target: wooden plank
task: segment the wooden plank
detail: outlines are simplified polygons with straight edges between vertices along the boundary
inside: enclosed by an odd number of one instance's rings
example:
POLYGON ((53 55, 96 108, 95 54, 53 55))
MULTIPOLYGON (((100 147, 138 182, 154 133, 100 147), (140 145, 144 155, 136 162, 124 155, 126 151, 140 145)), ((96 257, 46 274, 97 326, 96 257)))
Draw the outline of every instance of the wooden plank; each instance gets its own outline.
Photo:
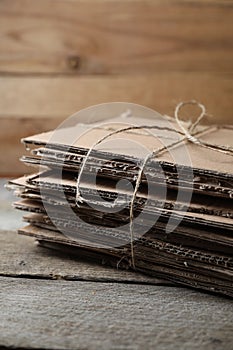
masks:
POLYGON ((0 84, 0 144, 2 151, 0 157, 0 176, 14 176, 31 170, 18 162, 18 158, 25 152, 20 142, 20 138, 51 129, 57 127, 61 121, 80 109, 104 102, 121 101, 137 103, 154 109, 163 114, 172 115, 175 105, 182 100, 196 99, 205 104, 212 117, 206 120, 210 123, 233 123, 232 111, 233 107, 232 96, 233 92, 232 75, 224 75, 203 73, 164 73, 152 75, 122 76, 88 77, 0 77, 0 84))
POLYGON ((40 349, 146 349, 170 350, 177 349, 183 350, 226 349, 232 349, 233 345, 232 333, 233 329, 232 322, 233 304, 229 300, 203 294, 185 289, 143 285, 136 286, 124 284, 81 282, 53 281, 10 278, 0 278, 1 321, 0 326, 1 338, 0 345, 11 348, 40 349))
POLYGON ((24 117, 37 118, 41 116, 46 117, 65 118, 83 108, 96 104, 115 101, 121 101, 137 103, 154 109, 163 114, 172 114, 177 103, 183 100, 195 99, 200 101, 205 104, 209 113, 213 115, 211 122, 233 122, 232 117, 233 103, 232 99, 233 87, 233 74, 187 73, 172 73, 164 72, 151 75, 121 76, 91 77, 0 77, 0 93, 1 117, 24 117))
POLYGON ((95 265, 95 264, 63 254, 55 251, 40 247, 34 243, 32 238, 24 236, 19 236, 15 231, 4 231, 0 230, 0 244, 1 248, 0 265, 0 276, 7 276, 52 279, 79 280, 85 281, 108 282, 143 284, 161 285, 171 285, 171 283, 164 281, 138 273, 114 269, 106 266, 95 265))
POLYGON ((166 0, 128 1, 98 1, 97 7, 95 0, 84 1, 80 0, 74 1, 58 0, 55 5, 53 0, 42 0, 38 2, 27 0, 0 0, 0 26, 1 36, 0 71, 14 73, 53 73, 88 74, 106 74, 119 73, 124 74, 167 71, 199 71, 232 72, 233 68, 233 47, 232 43, 233 21, 233 6, 232 1, 215 0, 209 1, 166 0))
POLYGON ((0 118, 0 145, 1 149, 0 156, 0 176, 6 177, 11 176, 16 176, 19 174, 21 174, 33 172, 33 168, 29 168, 18 160, 26 151, 24 145, 20 142, 21 138, 41 132, 55 128, 59 123, 63 119, 59 118, 36 118, 14 117, 8 117, 6 118, 0 118))

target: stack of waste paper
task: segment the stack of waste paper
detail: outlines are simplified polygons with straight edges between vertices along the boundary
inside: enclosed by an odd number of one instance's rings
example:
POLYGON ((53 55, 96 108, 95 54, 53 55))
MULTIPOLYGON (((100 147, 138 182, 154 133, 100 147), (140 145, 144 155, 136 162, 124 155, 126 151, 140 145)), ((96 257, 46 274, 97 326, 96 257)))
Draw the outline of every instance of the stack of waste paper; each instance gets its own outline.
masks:
POLYGON ((130 269, 168 280, 176 283, 233 297, 233 168, 232 164, 233 134, 233 126, 204 126, 199 124, 190 127, 189 123, 158 115, 154 119, 135 117, 131 112, 96 123, 80 123, 22 139, 28 153, 21 160, 36 169, 36 173, 10 181, 8 185, 20 199, 14 203, 15 208, 25 211, 24 219, 27 223, 26 227, 20 229, 18 233, 35 237, 41 245, 119 268, 130 269))

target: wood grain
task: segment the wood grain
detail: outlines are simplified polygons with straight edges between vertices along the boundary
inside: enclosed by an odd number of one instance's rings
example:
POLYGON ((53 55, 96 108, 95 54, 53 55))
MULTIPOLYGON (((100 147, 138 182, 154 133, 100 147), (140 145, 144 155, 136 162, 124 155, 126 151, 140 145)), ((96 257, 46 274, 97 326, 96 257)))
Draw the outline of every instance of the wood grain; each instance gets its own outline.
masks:
POLYGON ((0 345, 11 348, 36 349, 130 349, 187 350, 204 350, 231 349, 233 345, 232 334, 233 329, 232 322, 233 305, 229 300, 203 294, 185 289, 144 285, 135 285, 70 281, 56 281, 9 278, 0 278, 1 287, 0 294, 1 310, 0 333, 0 345))
POLYGON ((111 76, 101 77, 64 77, 59 76, 53 77, 0 77, 0 94, 1 108, 0 113, 1 117, 28 117, 32 118, 45 117, 66 118, 81 109, 92 105, 106 102, 119 101, 137 103, 154 109, 163 114, 173 115, 176 104, 183 100, 195 99, 205 104, 209 113, 214 116, 208 121, 212 123, 219 121, 219 123, 233 122, 232 114, 233 106, 232 96, 233 92, 233 74, 227 74, 191 73, 169 73, 165 72, 152 75, 140 75, 130 76, 120 75, 116 77, 111 76))
POLYGON ((18 174, 22 174, 26 173, 33 172, 33 168, 28 167, 18 160, 26 152, 24 146, 20 141, 22 137, 28 136, 43 131, 52 129, 56 127, 62 119, 56 118, 30 118, 15 116, 11 117, 0 118, 0 145, 1 149, 0 156, 0 176, 6 177, 10 176, 14 176, 18 174))
MULTIPOLYGON (((206 105, 208 113, 213 116, 206 119, 207 123, 233 123, 233 102, 232 98, 233 92, 232 76, 203 73, 159 73, 155 75, 117 76, 94 77, 0 77, 0 146, 5 151, 0 153, 0 176, 15 176, 32 170, 19 163, 18 159, 25 151, 19 140, 26 136, 56 128, 61 121, 81 109, 96 104, 114 101, 132 102, 153 108, 163 114, 173 115, 174 108, 178 102, 193 99, 200 101, 206 105)), ((195 109, 194 114, 200 112, 195 109)))
POLYGON ((58 0, 55 5, 54 0, 42 0, 38 2, 27 0, 0 0, 0 28, 1 34, 0 71, 6 73, 27 73, 114 74, 151 73, 163 71, 186 71, 233 72, 233 50, 232 40, 233 26, 233 6, 232 1, 185 1, 159 0, 137 1, 98 1, 97 6, 94 0, 84 1, 80 0, 74 1, 58 0))
POLYGON ((137 103, 150 107, 162 113, 172 115, 176 104, 182 100, 196 99, 205 104, 209 113, 213 116, 208 123, 233 123, 233 103, 232 99, 233 85, 233 2, 225 0, 181 0, 177 1, 167 0, 128 1, 118 0, 87 0, 56 0, 43 0, 39 2, 27 0, 0 0, 0 7, 0 148, 5 151, 0 153, 0 176, 13 176, 30 171, 17 161, 23 150, 19 142, 21 137, 53 128, 70 115, 85 107, 105 102, 122 101, 137 103))

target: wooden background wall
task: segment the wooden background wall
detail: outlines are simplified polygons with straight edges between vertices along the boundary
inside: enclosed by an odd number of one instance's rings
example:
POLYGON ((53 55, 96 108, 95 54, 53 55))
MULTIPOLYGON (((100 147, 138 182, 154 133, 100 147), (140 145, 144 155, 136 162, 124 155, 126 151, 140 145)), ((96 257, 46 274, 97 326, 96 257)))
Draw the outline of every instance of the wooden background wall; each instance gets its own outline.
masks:
POLYGON ((0 162, 0 176, 15 175, 26 170, 17 160, 23 149, 19 142, 21 137, 52 128, 57 126, 59 122, 80 109, 93 104, 114 101, 126 101, 138 103, 153 108, 162 113, 172 114, 175 105, 182 100, 197 99, 206 105, 209 113, 213 115, 212 122, 233 123, 233 1, 227 0, 94 0, 0 0, 0 143, 1 147, 0 162))

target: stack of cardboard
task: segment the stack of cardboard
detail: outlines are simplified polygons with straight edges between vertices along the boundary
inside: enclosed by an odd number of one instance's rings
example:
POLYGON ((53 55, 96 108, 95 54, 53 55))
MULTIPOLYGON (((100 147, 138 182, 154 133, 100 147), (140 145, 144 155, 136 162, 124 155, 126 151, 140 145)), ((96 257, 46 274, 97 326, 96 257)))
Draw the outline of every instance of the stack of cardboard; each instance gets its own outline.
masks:
POLYGON ((26 212, 24 220, 29 224, 18 232, 35 237, 43 246, 61 250, 120 268, 128 268, 185 285, 227 295, 233 297, 233 198, 233 175, 232 162, 233 128, 229 126, 217 127, 198 126, 195 130, 195 137, 208 144, 214 144, 218 149, 203 147, 187 140, 174 120, 169 120, 169 128, 167 118, 157 116, 155 120, 121 116, 98 124, 81 124, 29 137, 23 140, 29 153, 21 159, 27 164, 38 167, 40 172, 11 181, 8 186, 21 198, 13 206, 26 212), (139 187, 135 194, 135 187, 142 168, 139 187), (154 155, 144 164, 145 157, 154 151, 154 155), (132 129, 127 127, 134 124, 132 129))

